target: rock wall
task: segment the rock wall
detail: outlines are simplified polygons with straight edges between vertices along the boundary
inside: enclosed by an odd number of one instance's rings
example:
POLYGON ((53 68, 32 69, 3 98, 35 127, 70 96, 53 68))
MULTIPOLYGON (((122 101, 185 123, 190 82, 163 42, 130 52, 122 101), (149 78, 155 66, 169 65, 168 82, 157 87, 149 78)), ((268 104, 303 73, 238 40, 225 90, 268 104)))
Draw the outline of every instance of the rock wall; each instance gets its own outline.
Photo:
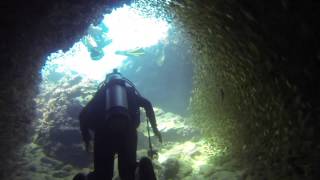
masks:
MULTIPOLYGON (((0 134, 0 157, 1 165, 0 178, 9 174, 17 168, 15 161, 15 157, 19 151, 19 145, 27 140, 31 129, 30 125, 34 119, 35 115, 34 111, 35 107, 33 99, 39 90, 37 86, 40 82, 39 70, 44 63, 45 58, 47 54, 60 49, 67 49, 83 35, 90 23, 99 22, 103 14, 107 11, 111 4, 111 0, 97 1, 84 0, 76 1, 71 1, 55 0, 43 1, 39 0, 23 1, 9 1, 1 1, 0 6, 1 33, 0 50, 1 63, 0 70, 0 82, 1 86, 0 95, 1 99, 0 104, 0 125, 1 129, 0 134)), ((122 2, 117 1, 118 5, 122 2)))
POLYGON ((231 157, 241 159, 243 166, 249 167, 252 179, 289 179, 293 178, 312 179, 318 176, 316 171, 319 167, 318 145, 319 111, 319 72, 320 62, 318 40, 319 42, 319 23, 315 9, 319 8, 319 4, 314 2, 297 3, 285 0, 281 1, 221 1, 179 1, 175 6, 178 18, 194 42, 196 59, 194 58, 195 69, 193 98, 191 104, 194 116, 195 124, 202 128, 207 138, 211 138, 214 146, 225 147, 231 157))

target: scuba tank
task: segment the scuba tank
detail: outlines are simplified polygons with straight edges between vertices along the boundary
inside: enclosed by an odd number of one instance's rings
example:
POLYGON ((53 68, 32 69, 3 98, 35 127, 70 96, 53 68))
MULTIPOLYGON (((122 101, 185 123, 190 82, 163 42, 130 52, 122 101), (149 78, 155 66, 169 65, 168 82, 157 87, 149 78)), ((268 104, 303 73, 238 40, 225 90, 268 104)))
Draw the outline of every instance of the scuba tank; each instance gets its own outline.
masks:
POLYGON ((113 73, 112 73, 107 76, 106 90, 106 99, 105 110, 107 115, 106 118, 109 122, 110 120, 108 119, 130 119, 128 103, 128 100, 126 86, 126 81, 122 76, 121 74, 116 71, 118 70, 114 70, 113 73))

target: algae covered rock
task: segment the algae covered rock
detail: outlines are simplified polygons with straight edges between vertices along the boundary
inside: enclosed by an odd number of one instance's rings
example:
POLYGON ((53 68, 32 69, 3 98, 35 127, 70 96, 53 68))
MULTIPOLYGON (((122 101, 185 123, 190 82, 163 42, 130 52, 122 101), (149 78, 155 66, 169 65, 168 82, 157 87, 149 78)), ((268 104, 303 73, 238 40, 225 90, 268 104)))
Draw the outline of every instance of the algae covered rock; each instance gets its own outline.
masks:
POLYGON ((233 173, 235 172, 225 171, 220 171, 216 173, 210 178, 213 180, 240 180, 240 179, 237 174, 233 173))
MULTIPOLYGON (((197 129, 193 128, 190 127, 187 122, 187 118, 171 112, 166 112, 163 110, 155 106, 154 110, 156 118, 157 124, 157 126, 162 135, 164 141, 167 142, 184 142, 193 138, 199 138, 200 133, 197 129)), ((138 130, 140 133, 139 137, 144 141, 147 139, 145 139, 148 135, 148 133, 145 121, 145 117, 142 117, 142 122, 138 130)), ((153 142, 158 143, 156 139, 152 137, 153 141, 153 142)), ((151 136, 153 137, 153 132, 151 132, 151 136)))
POLYGON ((173 158, 169 158, 171 159, 167 159, 162 165, 164 166, 164 171, 163 173, 164 179, 176 179, 178 173, 180 168, 178 160, 173 158))
POLYGON ((47 155, 58 160, 71 164, 75 166, 85 167, 89 165, 89 158, 83 149, 82 144, 82 139, 80 134, 78 116, 84 104, 88 102, 90 98, 84 98, 82 97, 92 96, 98 83, 82 79, 82 78, 76 75, 66 75, 57 82, 49 82, 43 85, 41 93, 36 100, 38 103, 38 109, 43 115, 39 117, 39 121, 36 126, 37 131, 35 139, 37 143, 41 145, 47 155))

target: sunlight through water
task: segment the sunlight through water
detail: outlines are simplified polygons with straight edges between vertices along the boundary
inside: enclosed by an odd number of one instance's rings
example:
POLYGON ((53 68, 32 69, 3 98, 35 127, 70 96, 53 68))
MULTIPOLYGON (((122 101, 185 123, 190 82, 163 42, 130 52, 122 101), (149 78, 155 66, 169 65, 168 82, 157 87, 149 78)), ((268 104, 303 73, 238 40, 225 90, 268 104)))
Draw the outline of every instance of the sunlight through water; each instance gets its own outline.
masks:
POLYGON ((90 53, 83 41, 76 42, 67 52, 63 52, 62 50, 52 53, 47 57, 47 61, 41 72, 44 78, 49 71, 54 71, 62 73, 67 73, 72 72, 77 73, 84 77, 95 80, 102 81, 107 73, 111 72, 113 68, 120 67, 122 64, 128 57, 124 55, 119 55, 114 52, 119 51, 123 51, 140 48, 144 48, 156 45, 162 40, 166 39, 169 25, 166 21, 154 18, 146 17, 136 9, 130 6, 124 6, 114 10, 109 14, 105 15, 102 24, 109 29, 102 34, 112 41, 111 43, 102 48, 104 55, 98 60, 92 60, 90 53))

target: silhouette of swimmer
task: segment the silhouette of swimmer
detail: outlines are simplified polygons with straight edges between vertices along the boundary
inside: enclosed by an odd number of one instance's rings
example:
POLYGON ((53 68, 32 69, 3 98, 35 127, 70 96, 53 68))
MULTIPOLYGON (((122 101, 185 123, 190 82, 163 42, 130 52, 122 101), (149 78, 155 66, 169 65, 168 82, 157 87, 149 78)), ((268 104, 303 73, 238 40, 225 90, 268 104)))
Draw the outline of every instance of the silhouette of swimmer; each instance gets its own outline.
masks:
POLYGON ((104 53, 103 48, 112 43, 112 40, 107 37, 108 28, 102 23, 97 26, 90 25, 88 29, 88 35, 81 39, 82 42, 86 47, 90 54, 91 59, 96 61, 102 59, 104 55, 104 53))
POLYGON ((162 138, 157 126, 154 111, 150 102, 139 94, 135 87, 129 80, 125 78, 115 69, 112 73, 107 75, 105 82, 101 86, 90 102, 84 107, 79 116, 80 124, 80 128, 87 152, 91 149, 91 140, 92 138, 89 131, 94 132, 94 170, 92 174, 95 180, 111 180, 113 176, 114 162, 115 153, 118 155, 118 166, 119 174, 122 180, 133 180, 135 175, 137 142, 137 128, 140 123, 140 114, 139 107, 143 107, 146 111, 146 115, 149 119, 154 134, 158 137, 160 142, 162 142, 162 138))

